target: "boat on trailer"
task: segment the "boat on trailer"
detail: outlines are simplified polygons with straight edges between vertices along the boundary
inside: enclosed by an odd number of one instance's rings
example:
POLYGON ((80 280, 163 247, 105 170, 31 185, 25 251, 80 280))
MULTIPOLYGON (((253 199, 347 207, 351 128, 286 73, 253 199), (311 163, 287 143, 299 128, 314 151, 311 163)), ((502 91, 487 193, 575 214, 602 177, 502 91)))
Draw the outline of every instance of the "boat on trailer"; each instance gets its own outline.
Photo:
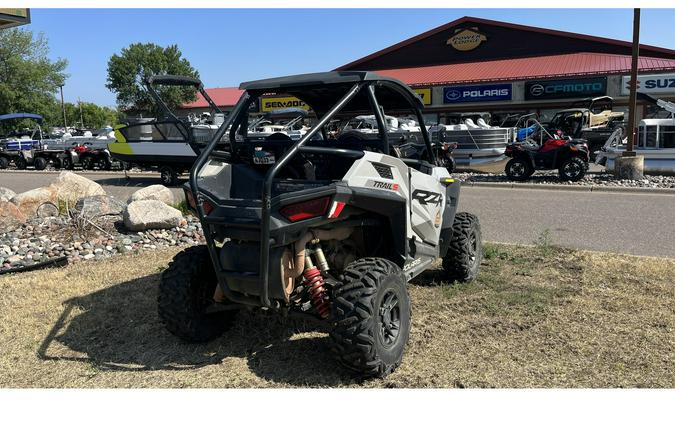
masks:
POLYGON ((452 143, 457 143, 457 148, 452 152, 458 168, 481 170, 506 160, 504 153, 507 145, 516 140, 516 129, 512 127, 505 127, 491 126, 481 117, 475 121, 471 118, 465 118, 461 123, 449 125, 443 124, 434 125, 429 130, 432 141, 452 143))
MULTIPOLYGON (((644 157, 644 173, 648 174, 669 175, 675 175, 675 103, 654 98, 647 94, 637 92, 638 98, 656 105, 671 113, 670 118, 660 119, 642 119, 638 125, 637 142, 633 151, 644 157)), ((596 157, 596 164, 604 165, 607 172, 614 172, 616 158, 621 156, 625 150, 628 141, 622 128, 617 128, 609 138, 596 157)))

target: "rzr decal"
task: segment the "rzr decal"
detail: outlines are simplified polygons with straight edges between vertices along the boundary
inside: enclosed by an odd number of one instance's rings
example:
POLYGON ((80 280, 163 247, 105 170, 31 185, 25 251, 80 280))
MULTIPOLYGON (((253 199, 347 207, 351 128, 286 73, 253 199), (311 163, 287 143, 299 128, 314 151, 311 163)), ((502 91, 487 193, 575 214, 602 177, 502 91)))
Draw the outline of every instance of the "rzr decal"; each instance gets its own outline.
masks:
POLYGON ((440 205, 442 201, 442 195, 439 193, 422 190, 417 189, 412 194, 412 199, 419 201, 419 203, 423 205, 430 204, 440 205))

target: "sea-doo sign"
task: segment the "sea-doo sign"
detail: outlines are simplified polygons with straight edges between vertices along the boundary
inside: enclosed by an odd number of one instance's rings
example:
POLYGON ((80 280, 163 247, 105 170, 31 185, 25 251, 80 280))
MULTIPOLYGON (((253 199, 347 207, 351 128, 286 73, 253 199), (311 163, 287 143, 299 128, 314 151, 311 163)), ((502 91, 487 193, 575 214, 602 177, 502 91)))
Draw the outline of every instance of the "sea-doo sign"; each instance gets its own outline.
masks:
MULTIPOLYGON (((638 91, 650 94, 660 94, 675 93, 675 74, 656 74, 654 75, 638 75, 637 82, 637 89, 638 91)), ((630 94, 630 76, 622 76, 621 94, 627 96, 630 94)))
POLYGON ((305 110, 309 110, 309 106, 303 101, 295 97, 291 96, 286 96, 282 97, 262 97, 260 100, 260 112, 268 112, 274 110, 284 109, 291 108, 300 108, 305 110))
POLYGON ((607 81, 606 77, 601 77, 597 78, 575 79, 540 81, 525 82, 525 100, 559 99, 570 98, 576 98, 605 95, 607 87, 607 81))
POLYGON ((466 28, 456 29, 453 35, 446 41, 446 45, 450 45, 458 51, 469 51, 475 49, 483 42, 487 40, 487 37, 483 34, 479 32, 477 27, 470 28, 466 28))
POLYGON ((506 101, 512 100, 512 84, 494 84, 492 85, 455 86, 444 87, 443 92, 443 102, 447 104, 467 102, 506 101))

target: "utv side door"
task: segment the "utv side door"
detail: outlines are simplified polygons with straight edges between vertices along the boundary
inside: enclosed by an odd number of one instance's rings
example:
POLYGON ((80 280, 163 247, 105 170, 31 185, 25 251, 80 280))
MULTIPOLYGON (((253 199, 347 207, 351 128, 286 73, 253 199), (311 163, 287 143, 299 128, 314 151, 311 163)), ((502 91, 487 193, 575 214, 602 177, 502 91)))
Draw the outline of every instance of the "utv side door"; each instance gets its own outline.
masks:
POLYGON ((445 191, 439 182, 438 178, 409 167, 410 183, 410 221, 413 232, 425 242, 435 246, 438 244, 442 222, 443 206, 445 203, 445 191))

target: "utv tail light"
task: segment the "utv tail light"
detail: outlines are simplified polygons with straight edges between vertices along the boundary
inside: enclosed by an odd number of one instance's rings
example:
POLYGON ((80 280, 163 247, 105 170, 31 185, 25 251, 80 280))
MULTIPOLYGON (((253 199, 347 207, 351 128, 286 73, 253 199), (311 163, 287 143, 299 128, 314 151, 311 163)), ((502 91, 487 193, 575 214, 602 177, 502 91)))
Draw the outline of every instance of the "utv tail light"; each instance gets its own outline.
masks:
POLYGON ((202 208, 204 212, 205 215, 209 215, 215 208, 213 204, 209 201, 207 200, 203 200, 202 204, 202 208))
POLYGON ((324 197, 315 199, 307 201, 288 205, 280 209, 280 214, 290 221, 295 222, 323 215, 327 212, 330 201, 330 197, 324 197))

